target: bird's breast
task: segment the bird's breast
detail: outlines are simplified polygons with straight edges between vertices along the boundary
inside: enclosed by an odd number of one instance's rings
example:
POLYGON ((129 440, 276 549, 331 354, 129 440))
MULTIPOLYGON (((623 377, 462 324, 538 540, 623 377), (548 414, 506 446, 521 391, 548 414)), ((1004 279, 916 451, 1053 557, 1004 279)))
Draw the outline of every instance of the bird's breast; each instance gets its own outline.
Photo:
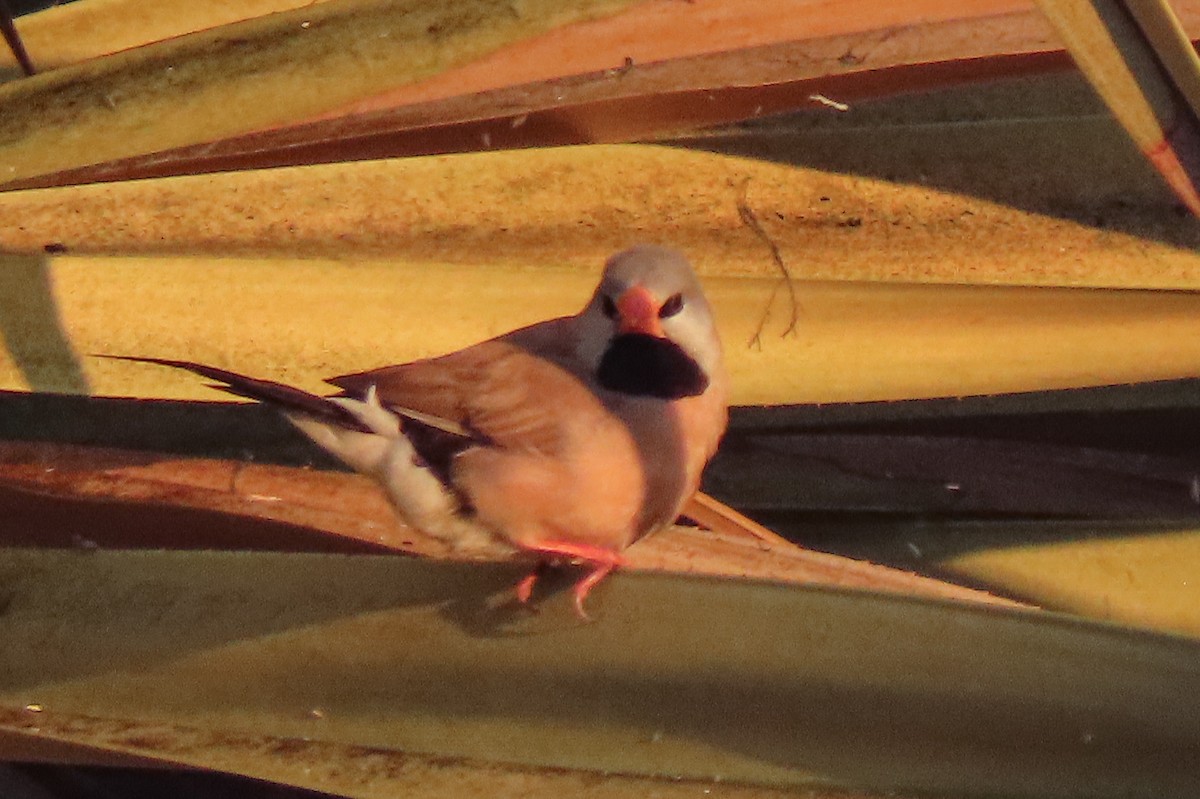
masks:
POLYGON ((702 471, 714 452, 725 428, 727 413, 723 395, 715 387, 699 395, 676 400, 661 400, 649 398, 624 398, 618 402, 616 411, 632 432, 642 467, 642 504, 637 534, 643 535, 673 522, 684 504, 697 489, 702 471))

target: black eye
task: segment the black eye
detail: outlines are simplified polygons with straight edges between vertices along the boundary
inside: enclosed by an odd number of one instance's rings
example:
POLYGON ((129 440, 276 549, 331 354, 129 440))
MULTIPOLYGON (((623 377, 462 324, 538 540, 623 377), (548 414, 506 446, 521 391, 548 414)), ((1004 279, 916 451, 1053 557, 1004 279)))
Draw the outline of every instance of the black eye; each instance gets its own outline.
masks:
POLYGON ((661 318, 668 318, 676 315, 681 312, 684 306, 684 300, 681 294, 677 293, 668 298, 662 305, 659 310, 658 315, 661 318))
POLYGON ((618 314, 618 309, 612 298, 607 295, 602 295, 602 310, 606 317, 610 319, 615 319, 618 314))

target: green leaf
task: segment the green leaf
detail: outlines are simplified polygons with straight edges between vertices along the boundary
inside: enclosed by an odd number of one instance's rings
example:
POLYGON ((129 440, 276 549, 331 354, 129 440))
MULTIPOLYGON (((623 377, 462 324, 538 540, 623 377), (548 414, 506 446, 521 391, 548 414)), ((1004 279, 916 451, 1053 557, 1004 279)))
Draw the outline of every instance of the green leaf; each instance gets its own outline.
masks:
MULTIPOLYGON (((0 554, 0 589, 7 601, 0 622, 0 704, 25 712, 25 730, 59 714, 130 722, 130 730, 165 724, 224 734, 358 747, 519 767, 782 786, 821 785, 986 796, 1186 796, 1200 788, 1194 764, 1200 733, 1200 643, 1054 616, 760 583, 626 574, 604 584, 591 599, 592 625, 573 617, 568 596, 555 596, 534 613, 513 608, 507 599, 520 567, 455 565, 373 556, 7 550, 0 554)), ((288 747, 263 747, 238 770, 267 777, 288 747)), ((114 743, 125 753, 156 755, 156 737, 131 733, 114 743)), ((213 767, 201 745, 183 760, 213 767)))

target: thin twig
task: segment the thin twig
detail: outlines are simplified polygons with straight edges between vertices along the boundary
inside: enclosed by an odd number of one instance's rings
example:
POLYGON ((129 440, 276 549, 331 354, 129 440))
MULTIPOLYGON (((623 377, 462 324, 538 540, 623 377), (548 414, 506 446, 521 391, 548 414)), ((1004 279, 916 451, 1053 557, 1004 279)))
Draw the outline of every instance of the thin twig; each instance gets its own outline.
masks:
POLYGON ((13 16, 5 0, 0 0, 0 31, 21 68, 27 76, 32 76, 36 70, 15 26, 13 16))
POLYGON ((773 259, 781 274, 781 281, 773 287, 762 316, 747 346, 761 348, 761 336, 770 315, 770 311, 781 284, 787 286, 791 307, 788 325, 780 336, 785 337, 790 334, 795 334, 799 316, 799 305, 794 284, 789 270, 784 261, 777 245, 765 230, 747 201, 747 193, 750 179, 746 178, 741 184, 737 206, 739 216, 743 223, 753 231, 769 248, 773 259))

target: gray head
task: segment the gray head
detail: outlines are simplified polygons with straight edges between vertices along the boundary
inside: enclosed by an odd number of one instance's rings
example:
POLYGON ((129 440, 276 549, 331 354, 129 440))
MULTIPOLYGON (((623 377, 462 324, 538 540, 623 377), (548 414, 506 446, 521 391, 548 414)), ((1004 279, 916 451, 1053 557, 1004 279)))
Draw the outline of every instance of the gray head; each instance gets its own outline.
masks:
MULTIPOLYGON (((584 330, 580 340, 580 355, 599 371, 603 363, 610 366, 614 348, 626 353, 634 349, 667 352, 669 342, 694 362, 701 373, 711 376, 721 367, 721 347, 710 307, 687 259, 677 250, 655 245, 641 244, 619 252, 610 258, 594 295, 580 315, 584 330)), ((629 360, 618 354, 626 369, 663 369, 662 359, 655 355, 647 361, 641 355, 629 360)))

